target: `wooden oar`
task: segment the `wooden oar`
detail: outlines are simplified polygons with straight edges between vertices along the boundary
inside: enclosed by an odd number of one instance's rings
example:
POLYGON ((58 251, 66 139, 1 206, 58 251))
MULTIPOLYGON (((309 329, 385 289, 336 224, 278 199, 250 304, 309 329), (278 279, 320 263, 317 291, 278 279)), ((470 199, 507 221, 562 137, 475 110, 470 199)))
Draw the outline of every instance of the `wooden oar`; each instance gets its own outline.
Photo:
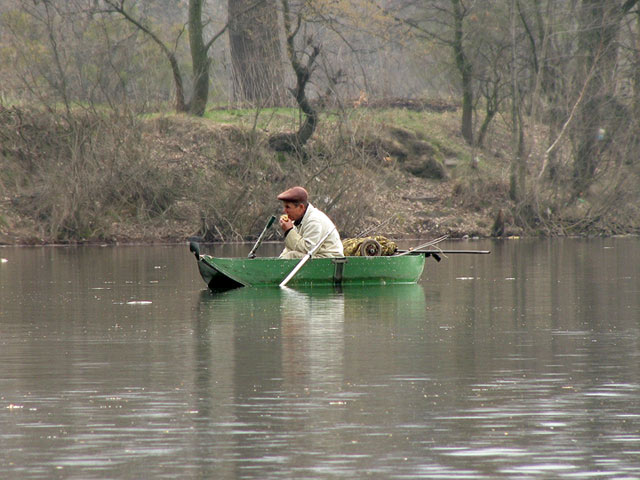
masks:
POLYGON ((262 242, 263 239, 268 229, 269 229, 276 219, 276 217, 272 215, 261 233, 256 242, 251 250, 248 255, 248 258, 254 258, 256 257, 255 252, 262 242))
POLYGON ((448 238, 448 235, 444 235, 435 239, 420 245, 416 247, 411 248, 397 255, 398 256, 402 256, 416 251, 436 244, 441 242, 447 238, 448 238))
POLYGON ((279 285, 279 287, 284 287, 297 273, 302 267, 311 257, 316 250, 323 244, 330 234, 334 231, 336 227, 335 226, 328 231, 314 247, 310 250, 308 252, 293 269, 279 285))

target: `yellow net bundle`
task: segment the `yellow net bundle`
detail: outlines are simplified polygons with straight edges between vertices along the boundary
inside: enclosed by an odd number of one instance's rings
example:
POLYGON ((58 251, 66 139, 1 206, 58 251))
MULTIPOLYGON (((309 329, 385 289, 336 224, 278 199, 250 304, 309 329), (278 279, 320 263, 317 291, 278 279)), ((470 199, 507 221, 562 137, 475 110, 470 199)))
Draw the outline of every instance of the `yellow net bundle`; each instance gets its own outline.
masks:
POLYGON ((358 238, 350 238, 342 240, 345 256, 392 256, 397 250, 397 244, 383 236, 378 236, 358 238))

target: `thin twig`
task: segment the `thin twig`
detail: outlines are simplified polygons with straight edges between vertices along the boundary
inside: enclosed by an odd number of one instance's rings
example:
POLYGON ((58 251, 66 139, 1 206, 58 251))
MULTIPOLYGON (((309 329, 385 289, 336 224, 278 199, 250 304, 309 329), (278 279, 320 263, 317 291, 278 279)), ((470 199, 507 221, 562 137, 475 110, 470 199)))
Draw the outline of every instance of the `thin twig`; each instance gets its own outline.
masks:
POLYGON ((375 226, 369 228, 359 233, 355 238, 360 238, 365 236, 376 229, 378 229, 386 225, 396 218, 398 214, 397 212, 390 217, 385 221, 375 226))
POLYGON ((573 106, 569 116, 563 126, 555 141, 548 147, 544 154, 543 163, 540 171, 538 175, 538 179, 541 179, 546 169, 551 152, 556 148, 558 144, 563 138, 577 111, 579 105, 581 104, 594 73, 596 69, 596 65, 598 64, 600 54, 598 53, 595 58, 583 86, 578 98, 573 106))

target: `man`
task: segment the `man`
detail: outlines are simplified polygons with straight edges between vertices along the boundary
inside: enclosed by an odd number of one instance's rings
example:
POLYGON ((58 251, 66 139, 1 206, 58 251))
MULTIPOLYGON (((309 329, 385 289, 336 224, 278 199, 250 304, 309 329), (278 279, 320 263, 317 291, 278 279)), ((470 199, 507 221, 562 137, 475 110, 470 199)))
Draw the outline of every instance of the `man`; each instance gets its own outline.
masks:
POLYGON ((303 258, 330 230, 334 229, 324 242, 314 253, 314 257, 340 257, 344 256, 342 243, 339 234, 332 221, 322 212, 309 203, 307 191, 303 187, 297 186, 281 193, 277 198, 283 202, 284 215, 280 218, 280 224, 285 236, 285 247, 280 257, 290 259, 303 258))

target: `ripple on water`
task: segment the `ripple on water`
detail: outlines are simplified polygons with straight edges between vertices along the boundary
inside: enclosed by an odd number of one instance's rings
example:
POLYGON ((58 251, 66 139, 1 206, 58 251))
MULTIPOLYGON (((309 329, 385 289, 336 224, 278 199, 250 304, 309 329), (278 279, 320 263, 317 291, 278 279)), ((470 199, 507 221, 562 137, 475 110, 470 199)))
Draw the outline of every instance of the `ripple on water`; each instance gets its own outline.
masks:
POLYGON ((525 450, 516 448, 496 447, 487 447, 483 448, 470 448, 460 449, 449 452, 442 453, 445 455, 456 457, 508 457, 510 458, 528 456, 532 454, 525 450))

